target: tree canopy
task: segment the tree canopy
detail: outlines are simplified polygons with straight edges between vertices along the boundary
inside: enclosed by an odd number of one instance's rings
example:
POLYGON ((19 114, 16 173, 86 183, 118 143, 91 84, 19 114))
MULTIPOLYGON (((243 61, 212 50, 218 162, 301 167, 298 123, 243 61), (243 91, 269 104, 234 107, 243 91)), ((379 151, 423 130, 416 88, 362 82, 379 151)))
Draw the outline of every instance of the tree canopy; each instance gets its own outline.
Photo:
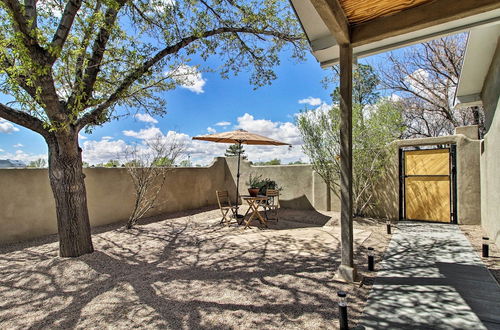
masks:
POLYGON ((186 1, 160 0, 105 0, 83 1, 27 0, 23 3, 13 0, 0 0, 0 92, 10 96, 13 101, 10 105, 0 105, 0 116, 41 133, 74 125, 78 128, 101 124, 119 115, 115 110, 119 106, 133 111, 142 110, 149 113, 165 113, 165 103, 158 93, 174 88, 179 83, 189 83, 188 77, 196 68, 187 64, 195 53, 205 60, 212 55, 217 55, 224 63, 217 69, 223 77, 249 69, 251 73, 250 82, 256 86, 268 84, 276 77, 273 68, 279 61, 278 53, 289 44, 292 48, 293 57, 302 58, 305 46, 300 29, 286 1, 278 0, 240 2, 213 0, 186 1))

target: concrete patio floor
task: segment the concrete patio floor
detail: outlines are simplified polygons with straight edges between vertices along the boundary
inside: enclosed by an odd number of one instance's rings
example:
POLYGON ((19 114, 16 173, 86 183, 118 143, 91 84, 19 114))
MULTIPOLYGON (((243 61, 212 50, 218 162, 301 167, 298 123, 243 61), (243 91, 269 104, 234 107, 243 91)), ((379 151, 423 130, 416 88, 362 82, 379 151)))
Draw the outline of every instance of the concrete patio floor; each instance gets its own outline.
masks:
POLYGON ((500 288, 457 225, 415 222, 400 222, 392 238, 383 261, 378 266, 379 270, 367 303, 359 329, 500 329, 500 288))

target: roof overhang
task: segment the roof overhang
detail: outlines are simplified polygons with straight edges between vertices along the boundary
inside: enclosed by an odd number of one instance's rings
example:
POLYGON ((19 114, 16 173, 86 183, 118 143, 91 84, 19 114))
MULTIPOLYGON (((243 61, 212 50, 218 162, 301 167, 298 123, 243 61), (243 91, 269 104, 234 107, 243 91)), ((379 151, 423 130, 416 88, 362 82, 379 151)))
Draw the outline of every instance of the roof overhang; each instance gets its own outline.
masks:
MULTIPOLYGON (((363 23, 349 26, 350 41, 353 47, 353 55, 356 59, 433 39, 442 36, 467 31, 475 27, 483 26, 500 21, 500 1, 484 0, 471 1, 461 0, 436 0, 417 7, 412 8, 390 16, 385 16, 363 23)), ((324 6, 319 8, 317 2, 336 3, 336 0, 290 0, 308 38, 313 54, 323 67, 329 67, 339 62, 339 37, 333 34, 331 24, 329 28, 325 22, 324 6)))
POLYGON ((459 103, 458 106, 473 106, 482 105, 481 96, 481 92, 495 52, 500 35, 500 22, 471 29, 469 35, 465 56, 456 93, 456 99, 459 103))

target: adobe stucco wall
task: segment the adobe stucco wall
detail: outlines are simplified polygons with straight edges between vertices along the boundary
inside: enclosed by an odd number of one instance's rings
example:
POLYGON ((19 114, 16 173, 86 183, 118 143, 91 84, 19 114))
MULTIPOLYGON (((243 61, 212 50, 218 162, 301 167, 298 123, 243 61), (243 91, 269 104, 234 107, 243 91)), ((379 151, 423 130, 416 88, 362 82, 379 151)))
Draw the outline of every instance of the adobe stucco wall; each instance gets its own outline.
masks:
POLYGON ((494 56, 481 93, 485 112, 486 133, 481 148, 481 209, 482 225, 491 241, 496 242, 497 246, 500 246, 500 37, 497 43, 497 48, 494 56))
MULTIPOLYGON (((428 138, 413 139, 394 141, 394 147, 393 160, 389 163, 387 175, 381 180, 379 185, 375 191, 375 206, 368 210, 367 214, 371 216, 384 218, 395 219, 399 218, 399 164, 397 149, 403 147, 454 144, 457 146, 457 202, 458 224, 481 224, 481 188, 479 184, 480 178, 480 162, 479 153, 480 141, 461 134, 454 134, 456 135, 428 138)), ((472 137, 475 128, 457 128, 457 133, 465 133, 472 137)), ((475 129, 477 133, 477 126, 475 129)))
MULTIPOLYGON (((14 242, 33 238, 57 232, 55 216, 55 206, 46 169, 1 169, 0 174, 0 243, 14 242)), ((159 198, 162 203, 152 210, 149 215, 153 215, 190 209, 217 204, 214 191, 224 189, 232 185, 224 158, 218 158, 209 167, 195 168, 176 168, 169 172, 166 183, 161 192, 159 198)), ((96 226, 125 221, 131 213, 134 201, 134 196, 132 183, 125 169, 121 168, 89 168, 85 171, 89 214, 92 226, 96 226)))
MULTIPOLYGON (((263 178, 269 178, 276 181, 283 189, 280 194, 280 201, 282 206, 287 208, 328 210, 339 211, 340 207, 339 199, 332 193, 330 197, 330 203, 328 203, 328 197, 327 188, 325 183, 318 174, 314 173, 311 165, 284 165, 262 166, 253 166, 247 160, 242 160, 240 167, 240 195, 248 194, 246 181, 248 182, 250 175, 262 175, 263 178)), ((237 157, 226 158, 230 175, 236 183, 237 165, 237 157)), ((235 189, 231 194, 235 197, 235 189)))

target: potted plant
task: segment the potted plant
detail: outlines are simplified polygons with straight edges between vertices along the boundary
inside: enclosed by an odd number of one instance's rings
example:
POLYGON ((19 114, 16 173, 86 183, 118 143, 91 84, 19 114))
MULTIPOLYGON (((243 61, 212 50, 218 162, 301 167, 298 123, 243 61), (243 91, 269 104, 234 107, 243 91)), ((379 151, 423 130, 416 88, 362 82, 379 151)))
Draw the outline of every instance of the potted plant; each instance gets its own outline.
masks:
POLYGON ((254 176, 250 175, 249 180, 246 184, 248 185, 248 191, 250 195, 250 196, 255 197, 257 196, 261 188, 262 180, 261 181, 262 175, 254 176))
POLYGON ((282 190, 282 187, 279 187, 276 181, 270 179, 270 178, 266 178, 262 180, 261 180, 259 185, 260 187, 260 189, 259 194, 264 195, 265 195, 267 190, 270 189, 282 190))

